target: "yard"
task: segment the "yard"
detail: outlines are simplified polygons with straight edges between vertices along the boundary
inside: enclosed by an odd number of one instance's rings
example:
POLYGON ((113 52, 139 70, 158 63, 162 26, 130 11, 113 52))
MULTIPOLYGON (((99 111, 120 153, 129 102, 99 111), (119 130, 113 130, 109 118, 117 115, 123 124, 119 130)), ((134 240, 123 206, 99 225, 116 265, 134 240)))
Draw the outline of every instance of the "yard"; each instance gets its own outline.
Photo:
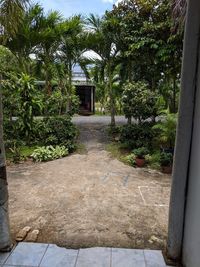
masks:
POLYGON ((9 220, 13 239, 20 230, 27 226, 39 231, 38 242, 55 243, 62 246, 75 248, 97 246, 164 249, 167 235, 168 212, 171 176, 167 174, 172 172, 180 88, 180 73, 183 38, 183 25, 172 17, 172 10, 170 1, 161 0, 157 6, 156 1, 118 1, 104 14, 96 15, 91 12, 84 15, 74 15, 66 17, 54 9, 48 12, 42 4, 31 4, 29 0, 20 0, 15 2, 3 0, 0 6, 0 25, 2 29, 0 45, 0 151, 0 221, 6 222, 0 225, 0 250, 8 250, 11 246, 9 220), (79 115, 93 115, 90 117, 83 117, 79 115), (8 205, 10 212, 10 221, 8 214, 8 205), (10 196, 8 200, 8 186, 10 196))
POLYGON ((105 123, 102 118, 93 120, 88 118, 86 123, 79 118, 76 123, 80 130, 80 140, 86 148, 79 154, 73 154, 67 157, 57 160, 44 163, 24 163, 8 167, 10 202, 10 219, 13 239, 17 232, 25 226, 40 230, 38 241, 42 242, 55 243, 62 246, 73 248, 97 246, 140 248, 164 248, 167 232, 168 210, 171 176, 145 168, 134 168, 125 164, 114 158, 106 151, 106 147, 109 143, 105 123))

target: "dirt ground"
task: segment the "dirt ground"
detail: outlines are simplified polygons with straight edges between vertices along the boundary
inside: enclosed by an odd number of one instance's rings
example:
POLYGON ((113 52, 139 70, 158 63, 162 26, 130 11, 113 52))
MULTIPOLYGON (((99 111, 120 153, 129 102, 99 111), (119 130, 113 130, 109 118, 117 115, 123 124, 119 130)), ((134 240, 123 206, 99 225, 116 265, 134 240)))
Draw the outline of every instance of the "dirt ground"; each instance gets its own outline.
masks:
POLYGON ((52 243, 70 248, 100 246, 138 248, 163 248, 167 233, 168 208, 170 189, 170 176, 146 169, 136 169, 125 165, 112 157, 105 150, 105 144, 109 142, 106 133, 106 127, 101 124, 80 124, 80 141, 85 144, 87 151, 83 154, 75 154, 59 160, 38 164, 22 164, 8 167, 9 188, 10 196, 10 209, 11 229, 13 237, 22 228, 27 225, 40 230, 38 241, 52 243))

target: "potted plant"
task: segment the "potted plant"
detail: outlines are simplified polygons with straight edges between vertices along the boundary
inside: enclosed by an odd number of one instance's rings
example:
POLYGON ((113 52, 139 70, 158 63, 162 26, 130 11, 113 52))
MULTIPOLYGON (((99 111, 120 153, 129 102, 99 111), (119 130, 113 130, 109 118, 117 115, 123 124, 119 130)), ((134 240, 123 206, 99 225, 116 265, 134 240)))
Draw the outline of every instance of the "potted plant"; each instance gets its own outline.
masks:
POLYGON ((137 166, 139 167, 143 167, 145 164, 145 157, 148 153, 148 152, 147 148, 143 147, 133 150, 133 152, 135 156, 135 161, 137 166))
POLYGON ((172 173, 173 157, 172 153, 170 153, 162 152, 160 155, 160 165, 163 173, 170 174, 172 173))
POLYGON ((162 153, 163 152, 174 154, 174 148, 176 133, 177 115, 178 114, 170 113, 169 110, 166 110, 161 113, 164 115, 160 122, 153 126, 153 130, 155 130, 157 132, 158 136, 158 140, 161 146, 160 148, 162 153))

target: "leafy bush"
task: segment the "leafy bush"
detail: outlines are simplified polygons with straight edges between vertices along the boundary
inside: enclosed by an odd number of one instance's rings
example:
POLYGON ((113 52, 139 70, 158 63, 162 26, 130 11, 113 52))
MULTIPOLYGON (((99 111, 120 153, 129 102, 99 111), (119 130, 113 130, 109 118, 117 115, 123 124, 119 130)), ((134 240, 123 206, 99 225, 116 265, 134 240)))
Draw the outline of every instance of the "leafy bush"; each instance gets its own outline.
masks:
POLYGON ((43 138, 45 145, 59 145, 64 146, 71 152, 74 150, 75 146, 75 142, 77 135, 77 129, 71 121, 71 119, 68 115, 64 117, 58 117, 48 118, 44 119, 45 128, 43 138))
POLYGON ((124 157, 124 162, 129 164, 131 166, 135 166, 135 155, 133 154, 129 154, 131 155, 126 155, 128 156, 124 157))
POLYGON ((78 95, 72 94, 70 97, 70 110, 68 112, 69 115, 72 116, 75 114, 79 113, 80 105, 80 99, 78 95))
MULTIPOLYGON (((31 132, 29 144, 43 146, 57 146, 55 145, 65 146, 69 152, 73 152, 76 147, 76 140, 78 132, 77 129, 71 121, 71 119, 68 115, 64 117, 55 117, 51 118, 39 119, 34 120, 33 127, 31 132)), ((17 140, 23 140, 26 145, 26 139, 24 135, 23 135, 19 126, 20 120, 13 121, 5 120, 4 123, 4 135, 6 146, 8 149, 13 146, 11 146, 10 142, 13 141, 13 136, 17 140)))
POLYGON ((161 166, 171 166, 173 162, 173 155, 171 153, 167 153, 163 152, 160 154, 160 159, 159 161, 161 166))
POLYGON ((63 109, 64 105, 66 106, 67 97, 65 95, 64 96, 62 92, 59 88, 57 89, 52 91, 51 95, 48 98, 46 102, 46 112, 50 115, 56 115, 61 114, 63 109))
POLYGON ((147 148, 143 147, 136 149, 133 150, 134 155, 138 158, 143 159, 145 158, 145 157, 149 152, 147 148))
POLYGON ((128 147, 128 148, 133 149, 141 147, 146 147, 150 149, 152 148, 152 144, 154 136, 154 134, 152 130, 152 123, 144 122, 146 123, 144 123, 137 125, 126 125, 122 126, 121 131, 120 137, 120 141, 128 147))
POLYGON ((33 154, 31 156, 35 161, 40 162, 44 161, 48 161, 61 158, 68 155, 68 149, 66 147, 62 146, 58 146, 54 147, 52 146, 48 146, 46 147, 40 147, 34 150, 33 154))
POLYGON ((157 109, 156 105, 157 101, 157 97, 154 92, 151 92, 148 88, 146 84, 142 82, 132 82, 134 83, 129 83, 125 84, 123 89, 124 89, 122 97, 123 109, 126 117, 130 119, 133 117, 134 118, 141 122, 141 121, 157 115, 157 109))
POLYGON ((9 149, 12 155, 12 161, 15 163, 19 163, 22 159, 21 151, 21 147, 23 144, 24 143, 17 140, 12 140, 14 141, 11 141, 9 145, 9 149))
POLYGON ((153 126, 152 129, 156 132, 160 143, 167 146, 171 148, 174 147, 176 134, 177 116, 177 114, 171 113, 170 114, 169 110, 167 110, 162 113, 163 114, 165 115, 162 120, 162 121, 153 126))
POLYGON ((31 140, 31 135, 33 130, 34 124, 34 109, 38 109, 41 110, 42 108, 42 104, 41 100, 38 96, 37 91, 35 87, 35 82, 33 78, 32 78, 28 75, 22 73, 19 80, 18 81, 18 87, 20 103, 20 108, 19 117, 18 122, 19 120, 21 130, 21 134, 29 141, 31 140))

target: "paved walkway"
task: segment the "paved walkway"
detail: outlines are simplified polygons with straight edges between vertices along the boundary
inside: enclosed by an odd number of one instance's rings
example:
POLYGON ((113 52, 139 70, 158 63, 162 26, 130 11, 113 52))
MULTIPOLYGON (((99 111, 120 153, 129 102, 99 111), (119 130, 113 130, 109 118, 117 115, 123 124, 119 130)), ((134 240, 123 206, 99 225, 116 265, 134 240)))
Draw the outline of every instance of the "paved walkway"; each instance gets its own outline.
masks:
POLYGON ((19 243, 17 247, 13 249, 11 253, 0 254, 0 267, 9 267, 13 266, 18 267, 82 267, 166 267, 161 251, 149 250, 120 249, 110 248, 95 248, 75 250, 68 249, 57 247, 56 245, 46 244, 23 243, 19 243))
MULTIPOLYGON (((109 116, 97 116, 93 115, 95 116, 74 116, 73 118, 73 122, 78 125, 87 123, 92 124, 99 123, 97 124, 109 125, 111 122, 111 117, 109 116)), ((115 118, 116 124, 123 124, 127 123, 127 119, 123 116, 116 116, 115 118)))

